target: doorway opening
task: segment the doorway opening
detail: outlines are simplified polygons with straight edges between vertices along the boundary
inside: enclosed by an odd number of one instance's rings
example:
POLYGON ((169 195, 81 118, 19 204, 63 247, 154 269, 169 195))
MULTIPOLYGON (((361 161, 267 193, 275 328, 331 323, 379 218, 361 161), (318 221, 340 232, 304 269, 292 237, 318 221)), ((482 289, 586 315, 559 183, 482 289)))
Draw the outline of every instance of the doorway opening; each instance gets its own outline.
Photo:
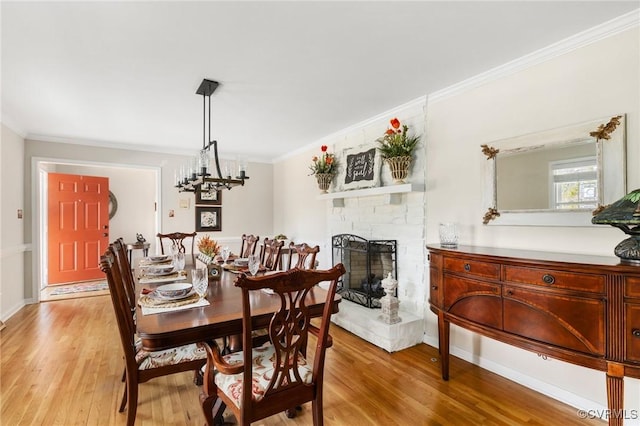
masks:
MULTIPOLYGON (((119 237, 135 239, 137 233, 154 236, 160 229, 160 214, 157 208, 161 200, 160 176, 162 170, 158 167, 153 167, 55 159, 33 158, 32 160, 32 175, 34 190, 33 210, 37 215, 33 230, 34 244, 32 255, 33 296, 35 301, 54 300, 65 298, 95 296, 109 293, 103 289, 82 291, 82 287, 91 287, 107 283, 104 278, 60 283, 66 286, 76 286, 73 290, 56 288, 49 279, 48 256, 48 244, 50 233, 47 221, 48 208, 47 181, 49 173, 66 173, 87 176, 103 176, 109 178, 110 198, 110 212, 112 200, 117 200, 117 212, 109 221, 107 243, 119 237)), ((101 254, 107 247, 96 248, 101 254)))

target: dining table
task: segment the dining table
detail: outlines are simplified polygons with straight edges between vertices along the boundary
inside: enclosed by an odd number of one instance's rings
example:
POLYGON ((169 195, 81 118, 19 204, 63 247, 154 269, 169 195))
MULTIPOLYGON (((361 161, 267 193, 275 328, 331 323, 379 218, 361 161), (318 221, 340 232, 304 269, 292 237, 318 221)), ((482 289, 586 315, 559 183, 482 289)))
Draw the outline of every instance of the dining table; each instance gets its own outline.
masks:
MULTIPOLYGON (((218 279, 209 278, 209 284, 205 298, 208 303, 204 306, 182 306, 179 310, 144 314, 139 302, 136 307, 136 329, 143 348, 150 351, 160 350, 182 345, 216 339, 242 335, 242 306, 241 289, 233 285, 240 271, 227 269, 223 267, 218 279)), ((276 295, 261 291, 253 291, 250 300, 254 314, 252 318, 254 328, 267 328, 274 312, 280 308, 280 298, 276 295)), ((306 302, 312 317, 322 317, 327 292, 320 286, 316 286, 307 294, 306 302)), ((168 282, 141 282, 140 266, 137 266, 134 273, 137 298, 168 282)), ((187 255, 185 263, 185 274, 180 282, 190 282, 191 271, 194 267, 203 268, 207 266, 194 256, 187 255)), ((333 303, 333 313, 337 313, 341 297, 336 293, 333 303)))

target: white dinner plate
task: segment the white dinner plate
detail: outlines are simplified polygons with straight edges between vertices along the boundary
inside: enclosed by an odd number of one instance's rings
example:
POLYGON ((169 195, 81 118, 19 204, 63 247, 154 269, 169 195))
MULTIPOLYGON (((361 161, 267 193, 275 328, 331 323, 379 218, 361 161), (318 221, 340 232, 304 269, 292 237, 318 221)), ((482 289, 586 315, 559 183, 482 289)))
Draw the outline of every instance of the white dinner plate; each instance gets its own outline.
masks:
POLYGON ((152 297, 158 300, 171 301, 175 301, 184 299, 189 297, 196 293, 194 288, 192 288, 190 292, 185 295, 170 297, 163 296, 154 291, 148 294, 152 297))
POLYGON ((153 262, 162 262, 170 259, 172 257, 168 255, 152 255, 147 257, 147 260, 153 262))
POLYGON ((173 266, 171 264, 171 268, 163 269, 150 269, 145 272, 145 275, 150 276, 163 276, 172 274, 176 272, 173 266))

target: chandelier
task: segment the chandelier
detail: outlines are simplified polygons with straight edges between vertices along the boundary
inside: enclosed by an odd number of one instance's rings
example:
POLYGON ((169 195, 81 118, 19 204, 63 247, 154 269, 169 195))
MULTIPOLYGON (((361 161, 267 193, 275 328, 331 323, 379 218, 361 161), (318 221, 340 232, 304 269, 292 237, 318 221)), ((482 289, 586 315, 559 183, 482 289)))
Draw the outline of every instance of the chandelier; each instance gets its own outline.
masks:
POLYGON ((203 145, 198 155, 193 158, 189 163, 182 166, 175 176, 176 186, 180 192, 194 192, 199 191, 208 193, 244 185, 245 180, 250 178, 246 175, 246 162, 238 161, 237 176, 231 177, 236 168, 229 162, 225 163, 224 174, 221 170, 216 140, 211 140, 211 95, 220 84, 215 81, 204 79, 195 93, 203 96, 203 145), (211 170, 214 166, 217 177, 212 176, 211 170), (213 158, 210 158, 210 151, 213 151, 213 158), (207 117, 207 100, 208 102, 208 120, 207 117))

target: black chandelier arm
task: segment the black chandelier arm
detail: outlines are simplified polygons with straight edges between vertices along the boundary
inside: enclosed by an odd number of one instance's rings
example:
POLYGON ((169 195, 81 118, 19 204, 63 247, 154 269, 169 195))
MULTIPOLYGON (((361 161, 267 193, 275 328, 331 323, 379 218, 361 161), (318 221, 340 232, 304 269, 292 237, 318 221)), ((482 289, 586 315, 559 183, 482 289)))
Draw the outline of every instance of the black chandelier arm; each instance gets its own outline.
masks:
POLYGON ((214 140, 210 141, 210 145, 213 145, 214 159, 218 178, 223 179, 219 162, 218 151, 217 146, 217 142, 218 141, 214 140))

